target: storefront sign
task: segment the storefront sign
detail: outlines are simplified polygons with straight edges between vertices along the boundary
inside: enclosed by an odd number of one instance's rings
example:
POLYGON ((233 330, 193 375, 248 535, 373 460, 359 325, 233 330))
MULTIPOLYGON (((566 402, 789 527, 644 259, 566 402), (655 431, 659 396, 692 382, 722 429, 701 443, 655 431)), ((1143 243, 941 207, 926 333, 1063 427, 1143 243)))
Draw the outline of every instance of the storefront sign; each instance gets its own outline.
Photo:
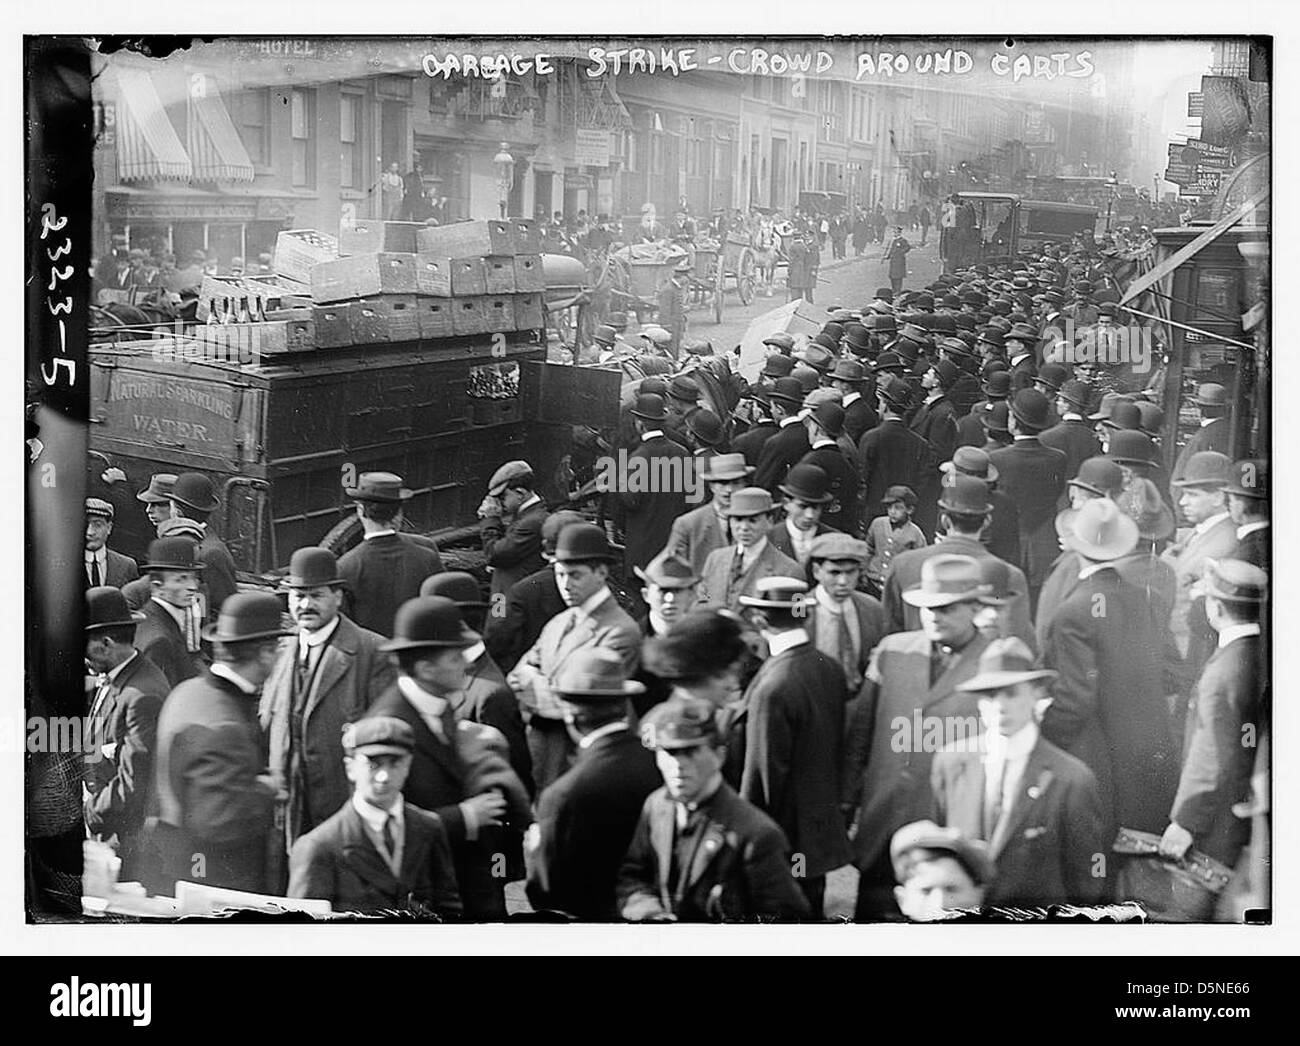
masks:
POLYGON ((610 162, 611 144, 611 135, 607 130, 577 128, 576 132, 574 154, 576 165, 583 166, 608 167, 610 162))

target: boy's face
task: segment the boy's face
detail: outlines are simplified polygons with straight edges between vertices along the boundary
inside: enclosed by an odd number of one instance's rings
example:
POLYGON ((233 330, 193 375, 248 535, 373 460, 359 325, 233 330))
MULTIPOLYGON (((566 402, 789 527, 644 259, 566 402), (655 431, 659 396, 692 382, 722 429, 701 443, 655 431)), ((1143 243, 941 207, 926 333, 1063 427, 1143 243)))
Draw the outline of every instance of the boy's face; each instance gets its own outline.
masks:
POLYGON ((904 502, 892 502, 886 507, 886 512, 891 524, 898 526, 910 519, 910 511, 904 502))
POLYGON ((859 580, 861 567, 856 560, 819 560, 814 563, 813 570, 814 578, 831 598, 839 602, 847 600, 856 588, 859 580))
POLYGON ((824 505, 820 503, 811 503, 795 498, 786 497, 785 506, 787 515, 795 529, 804 532, 810 531, 815 529, 822 515, 824 505))
POLYGON ((356 792, 364 802, 381 809, 388 809, 401 800, 401 795, 412 761, 412 756, 379 752, 369 755, 358 753, 345 757, 347 775, 356 792))
POLYGON ((907 918, 917 922, 932 921, 941 918, 946 911, 963 908, 976 908, 982 904, 984 890, 974 883, 970 876, 955 858, 945 855, 933 855, 919 861, 913 866, 911 874, 903 885, 895 887, 895 896, 900 909, 907 918))

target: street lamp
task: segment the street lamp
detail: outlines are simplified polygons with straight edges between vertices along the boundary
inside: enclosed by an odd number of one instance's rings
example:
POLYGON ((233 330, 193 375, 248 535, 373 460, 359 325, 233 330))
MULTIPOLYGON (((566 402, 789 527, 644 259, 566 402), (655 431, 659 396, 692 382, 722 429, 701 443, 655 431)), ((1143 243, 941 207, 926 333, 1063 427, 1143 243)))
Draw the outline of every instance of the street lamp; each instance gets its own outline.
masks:
POLYGON ((1113 205, 1117 195, 1118 187, 1118 180, 1116 171, 1111 171, 1109 176, 1106 181, 1108 191, 1107 196, 1108 200, 1105 232, 1109 235, 1111 231, 1111 226, 1113 205))
POLYGON ((508 143, 502 141, 498 152, 493 158, 493 162, 496 168, 498 177, 498 191, 500 214, 501 219, 506 218, 509 195, 513 187, 514 179, 515 160, 508 150, 508 143))

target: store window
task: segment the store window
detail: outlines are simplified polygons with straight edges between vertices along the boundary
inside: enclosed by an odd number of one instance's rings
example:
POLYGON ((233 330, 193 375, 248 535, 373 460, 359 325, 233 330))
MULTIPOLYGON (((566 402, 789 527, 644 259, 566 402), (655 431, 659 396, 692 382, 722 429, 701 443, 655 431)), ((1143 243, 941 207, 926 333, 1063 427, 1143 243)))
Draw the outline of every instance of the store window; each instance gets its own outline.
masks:
POLYGON ((292 185, 301 188, 316 188, 316 110, 314 90, 292 89, 291 94, 292 185))
POLYGON ((265 167, 271 165, 270 126, 270 89, 243 91, 238 97, 236 108, 240 138, 254 166, 265 167))
POLYGON ((344 93, 340 95, 340 188, 357 190, 363 188, 365 175, 363 162, 364 154, 362 130, 363 114, 363 96, 344 93))

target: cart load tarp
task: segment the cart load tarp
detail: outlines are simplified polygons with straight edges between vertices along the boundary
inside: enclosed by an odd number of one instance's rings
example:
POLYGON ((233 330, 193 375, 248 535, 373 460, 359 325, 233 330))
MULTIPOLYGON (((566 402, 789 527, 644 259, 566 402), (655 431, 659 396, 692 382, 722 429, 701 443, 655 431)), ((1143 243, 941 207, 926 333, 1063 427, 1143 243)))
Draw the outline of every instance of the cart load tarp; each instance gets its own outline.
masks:
POLYGON ((750 383, 756 382, 768 352, 762 341, 777 332, 812 335, 820 331, 824 323, 825 311, 798 299, 763 314, 752 321, 741 340, 739 372, 750 383))

